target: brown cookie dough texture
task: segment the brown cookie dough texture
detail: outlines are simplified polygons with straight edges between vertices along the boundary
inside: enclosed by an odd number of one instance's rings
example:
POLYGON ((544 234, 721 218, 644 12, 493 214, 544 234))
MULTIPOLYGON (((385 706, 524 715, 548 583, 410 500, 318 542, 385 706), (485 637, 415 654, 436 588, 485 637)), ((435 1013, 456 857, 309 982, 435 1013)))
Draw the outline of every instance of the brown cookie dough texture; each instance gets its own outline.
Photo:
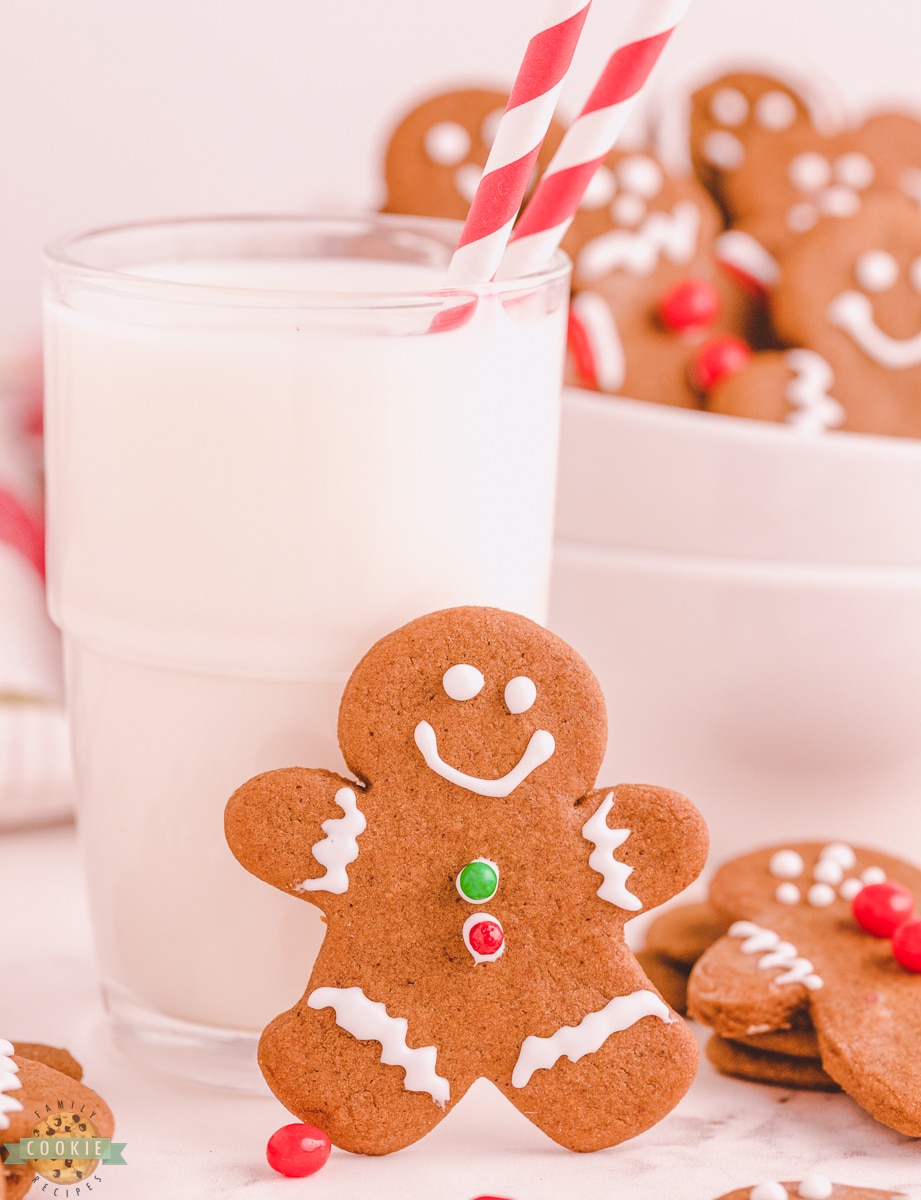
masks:
POLYGON ((841 1091, 840 1087, 824 1070, 818 1057, 810 1058, 757 1047, 752 1042, 730 1039, 714 1034, 708 1039, 705 1050, 708 1059, 722 1074, 754 1082, 790 1088, 817 1091, 841 1091))
POLYGON ((705 901, 674 906, 657 915, 646 929, 642 948, 637 951, 636 957, 648 977, 675 1011, 684 1014, 687 1009, 687 982, 693 964, 708 947, 726 932, 726 924, 705 901))
POLYGON ((791 1182, 766 1181, 752 1187, 743 1187, 723 1195, 717 1200, 908 1200, 906 1193, 835 1183, 820 1175, 811 1175, 799 1181, 791 1182))
POLYGON ((468 607, 430 613, 380 640, 361 661, 346 684, 339 716, 339 743, 353 779, 303 767, 267 772, 239 788, 226 807, 226 834, 231 850, 249 871, 325 912, 327 933, 302 1000, 270 1023, 260 1040, 259 1062, 272 1090, 298 1119, 320 1126, 343 1149, 379 1155, 408 1145, 436 1126, 478 1077, 491 1080, 519 1110, 560 1144, 578 1150, 596 1150, 628 1139, 664 1118, 690 1085, 699 1059, 694 1037, 646 978, 622 937, 626 920, 673 897, 696 877, 704 862, 708 837, 701 817, 684 797, 661 788, 630 784, 599 788, 594 783, 606 749, 606 715, 599 684, 583 660, 561 639, 521 616, 495 609, 468 607), (469 863, 482 884, 475 896, 461 894, 469 863))
MULTIPOLYGON (((728 933, 702 955, 691 972, 688 988, 688 1014, 713 1028, 721 1039, 756 1038, 772 1032, 814 1030, 822 1071, 877 1120, 908 1136, 921 1136, 921 1062, 916 1051, 921 1035, 921 975, 902 969, 893 957, 889 941, 864 932, 853 917, 850 902, 863 885, 886 878, 897 881, 921 897, 921 869, 880 851, 837 843, 804 843, 762 849, 724 864, 712 879, 708 901, 729 923, 728 933)), ((728 1048, 717 1041, 709 1051, 718 1065, 742 1061, 743 1044, 728 1048)))

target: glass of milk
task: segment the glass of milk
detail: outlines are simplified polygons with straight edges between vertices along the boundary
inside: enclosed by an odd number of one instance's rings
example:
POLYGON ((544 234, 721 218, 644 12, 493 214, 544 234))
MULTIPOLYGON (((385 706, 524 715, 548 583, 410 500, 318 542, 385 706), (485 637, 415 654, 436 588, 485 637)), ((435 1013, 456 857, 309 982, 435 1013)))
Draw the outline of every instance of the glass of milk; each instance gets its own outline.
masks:
POLYGON ((275 891, 240 869, 223 842, 222 809, 234 789, 258 771, 298 764, 345 772, 335 737, 339 694, 351 668, 378 637, 426 611, 459 604, 495 604, 543 621, 546 615, 569 273, 564 255, 527 278, 448 289, 445 273, 460 227, 447 221, 372 216, 196 219, 98 229, 59 240, 47 250, 45 281, 46 425, 49 608, 64 638, 68 701, 79 794, 78 816, 104 1000, 120 1042, 135 1056, 198 1079, 235 1087, 254 1085, 257 1031, 302 995, 323 929, 317 910, 275 891))

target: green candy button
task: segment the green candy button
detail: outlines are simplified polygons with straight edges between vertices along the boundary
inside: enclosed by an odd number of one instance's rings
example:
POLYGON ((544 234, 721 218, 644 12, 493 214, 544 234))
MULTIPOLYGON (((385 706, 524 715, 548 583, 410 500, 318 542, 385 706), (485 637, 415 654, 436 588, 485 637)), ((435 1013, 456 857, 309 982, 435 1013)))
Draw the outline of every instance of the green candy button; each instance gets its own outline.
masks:
POLYGON ((478 903, 486 901, 494 896, 498 887, 498 868, 495 863, 485 859, 476 859, 465 866, 457 878, 457 888, 461 896, 470 903, 478 903))

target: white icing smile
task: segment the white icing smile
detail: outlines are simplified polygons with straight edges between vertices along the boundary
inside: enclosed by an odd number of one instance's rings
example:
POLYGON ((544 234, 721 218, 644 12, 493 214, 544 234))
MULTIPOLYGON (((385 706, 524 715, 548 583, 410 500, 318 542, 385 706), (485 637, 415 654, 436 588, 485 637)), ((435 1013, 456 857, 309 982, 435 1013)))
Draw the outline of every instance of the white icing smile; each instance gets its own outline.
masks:
POLYGON ((502 777, 495 779, 485 779, 467 774, 445 762, 438 751, 437 738, 433 728, 427 721, 420 721, 414 729, 414 740, 428 767, 443 779, 482 796, 496 798, 506 798, 537 768, 551 757, 555 749, 555 741, 552 734, 544 730, 537 730, 533 733, 523 754, 515 766, 502 777))
POLYGON ((902 369, 914 367, 921 364, 921 331, 912 337, 903 339, 896 339, 885 333, 874 321, 871 299, 861 292, 847 291, 836 296, 830 303, 827 314, 830 322, 843 330, 867 356, 880 365, 892 369, 902 369))
POLYGON ((578 268, 583 280, 589 282, 602 278, 615 270, 623 270, 636 275, 646 276, 652 273, 662 258, 677 264, 687 263, 696 252, 701 214, 696 205, 689 201, 678 201, 669 212, 653 211, 636 231, 619 228, 600 235, 585 245, 579 255, 578 268))

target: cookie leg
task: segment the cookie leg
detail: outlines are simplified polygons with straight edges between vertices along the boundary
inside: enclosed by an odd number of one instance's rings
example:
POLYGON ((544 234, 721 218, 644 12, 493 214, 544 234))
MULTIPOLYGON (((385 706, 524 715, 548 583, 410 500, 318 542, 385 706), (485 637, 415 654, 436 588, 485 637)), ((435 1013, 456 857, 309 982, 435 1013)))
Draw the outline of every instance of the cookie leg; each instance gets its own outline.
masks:
MULTIPOLYGON (((305 997, 297 1007, 277 1017, 265 1030, 259 1044, 259 1064, 270 1088, 285 1107, 300 1120, 325 1130, 336 1147, 356 1153, 382 1155, 404 1148, 425 1135, 444 1117, 459 1097, 452 1094, 447 1081, 433 1073, 432 1056, 406 1048, 405 1025, 399 1053, 386 1052, 380 1040, 355 1036, 339 1024, 334 1007, 310 1008, 305 997)), ((340 989, 317 989, 332 992, 340 989)))
POLYGON ((597 1048, 581 1052, 586 1044, 598 1043, 596 1013, 579 1027, 561 1029, 555 1037, 535 1039, 529 1049, 527 1040, 518 1059, 511 1084, 501 1087, 513 1104, 553 1140, 574 1151, 592 1151, 619 1144, 658 1123, 677 1103, 691 1085, 700 1058, 696 1042, 688 1027, 673 1014, 655 1015, 650 1004, 650 1013, 629 1027, 610 1034, 597 1048))

